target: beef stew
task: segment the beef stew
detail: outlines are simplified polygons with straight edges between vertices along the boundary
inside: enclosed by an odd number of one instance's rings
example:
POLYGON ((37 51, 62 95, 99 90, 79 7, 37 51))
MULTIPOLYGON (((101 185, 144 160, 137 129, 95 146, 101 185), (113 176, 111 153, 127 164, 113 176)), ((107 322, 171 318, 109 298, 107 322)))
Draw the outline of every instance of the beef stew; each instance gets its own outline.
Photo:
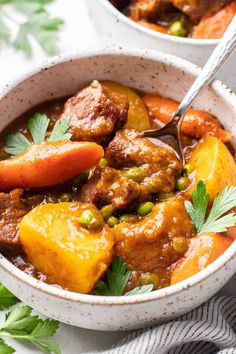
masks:
POLYGON ((148 291, 165 287, 185 279, 203 269, 225 251, 234 241, 233 228, 227 227, 236 225, 235 216, 231 210, 236 204, 225 209, 223 215, 232 218, 224 230, 200 230, 189 210, 189 205, 199 191, 207 202, 203 208, 208 215, 218 195, 224 191, 229 194, 236 185, 236 170, 234 149, 231 144, 231 135, 211 113, 193 109, 187 113, 182 129, 182 139, 187 164, 182 167, 171 138, 164 141, 144 138, 141 131, 147 128, 156 128, 171 119, 177 103, 156 94, 137 92, 118 83, 94 81, 71 98, 44 103, 20 117, 6 128, 1 135, 0 188, 0 212, 1 216, 0 251, 18 267, 29 274, 41 280, 76 292, 109 295, 122 295, 137 288, 148 291), (108 289, 117 272, 122 280, 122 291, 108 289))

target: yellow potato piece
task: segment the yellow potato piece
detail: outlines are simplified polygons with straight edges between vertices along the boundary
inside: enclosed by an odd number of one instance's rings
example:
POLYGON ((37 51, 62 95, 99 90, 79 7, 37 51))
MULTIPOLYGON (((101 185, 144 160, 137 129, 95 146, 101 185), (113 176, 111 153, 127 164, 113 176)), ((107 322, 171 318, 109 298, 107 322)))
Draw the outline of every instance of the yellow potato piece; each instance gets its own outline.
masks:
POLYGON ((81 214, 84 210, 91 209, 96 210, 96 208, 90 204, 86 204, 76 202, 72 203, 47 204, 39 206, 35 208, 25 216, 20 223, 19 232, 23 248, 29 260, 39 271, 48 276, 49 283, 59 284, 64 288, 73 291, 83 293, 87 293, 91 291, 110 263, 114 244, 114 239, 109 227, 105 225, 103 219, 100 229, 96 231, 90 231, 80 225, 79 220, 81 214))
POLYGON ((125 128, 132 129, 134 129, 138 131, 142 131, 148 129, 150 129, 150 125, 149 116, 146 108, 142 99, 131 89, 121 84, 113 82, 107 81, 103 81, 102 84, 106 87, 115 92, 125 95, 128 99, 129 103, 128 120, 125 126, 125 128))
POLYGON ((194 168, 196 176, 196 182, 202 180, 206 185, 207 191, 210 195, 210 200, 213 201, 218 193, 221 192, 224 187, 229 186, 236 186, 236 165, 233 157, 226 146, 218 139, 214 137, 208 137, 199 143, 197 147, 194 150, 190 158, 189 162, 194 168))

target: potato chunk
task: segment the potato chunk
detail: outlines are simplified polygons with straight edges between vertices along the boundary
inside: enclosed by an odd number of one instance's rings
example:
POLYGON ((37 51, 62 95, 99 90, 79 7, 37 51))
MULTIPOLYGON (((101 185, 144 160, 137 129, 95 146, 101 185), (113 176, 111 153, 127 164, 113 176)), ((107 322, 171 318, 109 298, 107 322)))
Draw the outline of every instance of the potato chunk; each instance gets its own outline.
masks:
POLYGON ((210 200, 213 201, 218 193, 221 192, 224 187, 229 186, 236 186, 236 165, 233 157, 226 146, 218 139, 214 137, 209 137, 204 140, 200 142, 194 150, 190 158, 189 162, 194 168, 196 175, 196 181, 202 180, 206 185, 207 191, 210 195, 210 200))
POLYGON ((126 124, 125 123, 125 128, 132 129, 139 131, 150 129, 150 125, 149 116, 146 108, 142 99, 131 89, 121 84, 113 82, 107 81, 106 81, 102 83, 104 87, 106 87, 115 93, 125 95, 128 99, 129 105, 128 116, 128 120, 126 124))
POLYGON ((171 284, 175 284, 188 278, 192 276, 205 268, 215 260, 232 244, 233 240, 230 238, 220 234, 214 233, 205 233, 191 239, 190 238, 190 243, 189 248, 187 252, 184 257, 177 262, 172 274, 171 280, 171 284))
POLYGON ((49 283, 58 284, 69 290, 83 293, 87 293, 91 291, 98 280, 107 268, 111 260, 114 241, 113 236, 101 217, 99 229, 89 230, 81 226, 79 220, 82 213, 87 209, 97 211, 93 205, 76 202, 72 203, 49 204, 38 206, 25 216, 20 223, 20 238, 24 250, 30 262, 41 272, 48 276, 49 283))

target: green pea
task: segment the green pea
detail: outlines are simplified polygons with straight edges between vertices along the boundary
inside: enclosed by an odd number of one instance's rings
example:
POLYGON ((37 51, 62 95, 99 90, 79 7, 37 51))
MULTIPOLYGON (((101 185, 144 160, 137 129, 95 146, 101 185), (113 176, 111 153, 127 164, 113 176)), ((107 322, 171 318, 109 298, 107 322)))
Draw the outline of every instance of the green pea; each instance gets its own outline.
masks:
POLYGON ((141 181, 143 177, 143 173, 141 169, 137 167, 132 167, 134 168, 131 168, 125 172, 126 177, 129 179, 131 179, 137 182, 140 182, 141 181))
POLYGON ((80 175, 75 178, 74 178, 72 182, 75 187, 81 186, 83 184, 87 181, 89 174, 90 173, 86 172, 81 174, 80 175))
POLYGON ((107 224, 111 227, 113 227, 119 223, 119 221, 116 217, 112 216, 110 216, 106 221, 107 224))
POLYGON ((119 217, 119 221, 120 223, 127 222, 129 223, 134 222, 138 220, 138 216, 137 215, 129 214, 124 214, 119 217))
POLYGON ((144 216, 151 212, 154 206, 154 203, 150 202, 143 202, 145 203, 141 203, 137 209, 137 214, 140 216, 144 216))
POLYGON ((172 192, 168 193, 162 193, 158 194, 158 199, 161 201, 174 197, 174 193, 172 192))
POLYGON ((171 244, 174 251, 180 254, 184 254, 188 249, 188 240, 184 237, 178 236, 180 237, 174 237, 172 240, 171 244))
POLYGON ((176 21, 172 23, 169 28, 170 34, 174 36, 185 37, 187 36, 187 30, 183 22, 179 21, 176 21))
POLYGON ((106 220, 114 213, 114 207, 111 205, 107 205, 103 207, 100 212, 101 212, 102 215, 105 221, 106 220))
POLYGON ((99 166, 102 167, 106 167, 108 164, 108 162, 106 158, 104 157, 100 159, 99 166))
POLYGON ((59 198, 59 202, 71 202, 73 199, 72 195, 68 193, 62 193, 59 198))
POLYGON ((48 195, 47 198, 47 203, 52 203, 53 204, 58 203, 58 198, 56 196, 52 195, 48 195))
POLYGON ((192 165, 190 164, 186 164, 183 168, 184 175, 188 177, 193 171, 194 170, 192 165))
POLYGON ((141 275, 141 280, 140 278, 142 285, 146 285, 153 284, 155 288, 158 286, 159 282, 160 281, 158 276, 156 274, 152 273, 145 273, 141 275))
POLYGON ((80 217, 79 221, 82 226, 88 229, 96 230, 97 229, 101 228, 102 224, 103 226, 103 221, 101 215, 96 210, 90 209, 86 209, 88 210, 83 211, 80 217))
POLYGON ((191 182, 190 181, 188 177, 180 177, 177 181, 176 186, 179 191, 180 191, 184 190, 188 188, 191 182))

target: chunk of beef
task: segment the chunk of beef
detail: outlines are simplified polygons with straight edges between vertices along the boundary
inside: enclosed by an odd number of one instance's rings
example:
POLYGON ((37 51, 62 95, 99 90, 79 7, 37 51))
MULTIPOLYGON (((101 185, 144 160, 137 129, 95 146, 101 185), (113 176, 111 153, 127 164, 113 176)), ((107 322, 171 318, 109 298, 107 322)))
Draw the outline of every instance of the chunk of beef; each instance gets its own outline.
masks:
MULTIPOLYGON (((101 178, 96 186, 96 190, 92 198, 92 202, 99 206, 107 204, 112 204, 115 209, 123 209, 129 206, 136 205, 140 202, 144 201, 150 198, 150 196, 146 188, 138 183, 130 179, 128 179, 123 172, 109 167, 105 167, 107 168, 102 169, 101 178)), ((91 199, 91 193, 90 196, 91 199)))
POLYGON ((90 141, 95 141, 101 143, 105 141, 112 136, 114 132, 123 126, 127 120, 128 106, 128 101, 126 96, 113 92, 107 88, 103 87, 102 84, 97 81, 93 81, 90 85, 81 91, 75 96, 71 98, 66 102, 61 118, 66 117, 70 117, 71 121, 71 132, 75 140, 90 141))
POLYGON ((198 20, 199 19, 207 14, 210 14, 216 11, 217 11, 230 1, 231 0, 172 0, 173 5, 180 9, 183 12, 189 16, 194 20, 198 20))
POLYGON ((172 246, 172 242, 173 238, 180 237, 185 238, 188 245, 188 238, 195 236, 195 231, 192 223, 185 209, 183 199, 174 197, 156 205, 152 212, 147 216, 134 223, 122 223, 113 228, 116 240, 115 247, 115 252, 116 256, 122 256, 125 262, 131 270, 139 270, 145 272, 155 272, 159 268, 163 268, 171 266, 174 263, 183 255, 175 251, 172 246))
MULTIPOLYGON (((79 201, 93 204, 94 202, 95 195, 97 191, 97 185, 100 180, 101 176, 100 170, 96 169, 92 177, 90 178, 86 184, 84 184, 79 194, 78 199, 79 201)), ((100 204, 102 203, 97 203, 100 204)))
POLYGON ((130 16, 134 21, 145 20, 150 20, 156 17, 157 13, 165 9, 166 5, 170 3, 170 0, 133 0, 131 1, 130 10, 130 16))
POLYGON ((140 133, 133 130, 125 129, 117 133, 115 137, 109 145, 106 153, 106 157, 110 166, 116 168, 129 168, 134 166, 138 166, 142 172, 142 178, 140 183, 147 188, 150 193, 167 193, 171 192, 175 189, 176 181, 181 172, 181 164, 174 151, 166 144, 159 142, 158 145, 146 138, 143 138, 140 133))
POLYGON ((26 207, 24 203, 22 198, 23 190, 19 189, 15 189, 9 193, 0 193, 0 252, 7 255, 12 254, 19 254, 22 250, 18 232, 19 223, 24 215, 29 211, 26 207))

